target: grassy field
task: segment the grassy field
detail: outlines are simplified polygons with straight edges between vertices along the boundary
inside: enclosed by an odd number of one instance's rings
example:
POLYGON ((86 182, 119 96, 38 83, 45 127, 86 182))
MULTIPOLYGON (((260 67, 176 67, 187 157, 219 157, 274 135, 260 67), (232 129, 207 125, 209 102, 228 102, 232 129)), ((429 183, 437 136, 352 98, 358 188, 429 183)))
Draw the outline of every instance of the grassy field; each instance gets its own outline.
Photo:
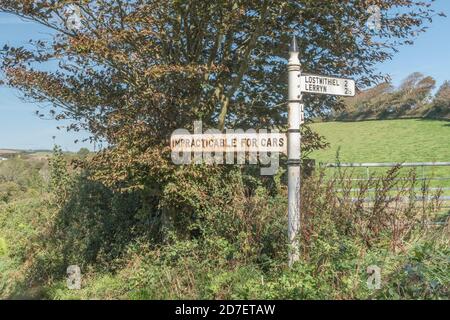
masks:
MULTIPOLYGON (((313 153, 310 157, 319 162, 336 162, 338 151, 340 163, 385 162, 392 162, 396 163, 407 162, 450 162, 450 122, 446 121, 411 119, 406 120, 388 120, 353 122, 337 122, 317 123, 312 125, 313 129, 325 137, 330 144, 328 149, 313 153)), ((450 177, 450 167, 426 167, 418 168, 416 172, 419 177, 440 179, 450 177)), ((430 187, 450 188, 450 180, 431 181, 430 187)), ((368 175, 365 168, 353 169, 354 174, 364 177, 368 175)), ((378 175, 387 170, 370 168, 370 173, 378 175)), ((445 190, 445 195, 450 195, 450 190, 445 190)), ((407 168, 405 172, 411 169, 407 168)))
POLYGON ((317 123, 312 125, 313 129, 325 137, 330 144, 330 148, 314 153, 311 157, 320 162, 335 162, 338 149, 340 162, 450 162, 450 122, 446 121, 412 119, 413 120, 388 120, 356 122, 339 122, 317 123))

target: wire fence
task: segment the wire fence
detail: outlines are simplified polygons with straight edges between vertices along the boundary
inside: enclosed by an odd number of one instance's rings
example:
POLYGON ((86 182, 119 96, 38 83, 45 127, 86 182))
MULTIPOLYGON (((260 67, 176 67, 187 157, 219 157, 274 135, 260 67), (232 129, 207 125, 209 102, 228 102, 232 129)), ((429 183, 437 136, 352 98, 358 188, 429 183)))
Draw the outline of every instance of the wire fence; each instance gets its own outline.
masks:
MULTIPOLYGON (((344 178, 344 180, 355 181, 367 181, 377 179, 376 173, 381 169, 391 168, 396 167, 417 169, 418 176, 414 180, 423 182, 428 181, 433 184, 427 188, 430 191, 450 191, 450 162, 422 162, 400 163, 394 163, 390 162, 388 163, 320 163, 319 165, 321 168, 337 170, 347 169, 363 170, 363 173, 356 177, 352 176, 348 178, 344 178)), ((439 200, 448 203, 444 208, 450 208, 450 194, 439 196, 439 200)), ((403 177, 392 179, 395 181, 406 181, 411 178, 403 177)), ((405 190, 417 191, 421 191, 423 188, 418 187, 414 188, 409 188, 405 190)), ((432 199, 426 199, 422 196, 415 197, 419 201, 430 200, 432 199)), ((373 202, 375 197, 371 197, 362 200, 368 202, 373 202)), ((354 188, 350 192, 358 192, 362 189, 354 188)), ((388 191, 399 191, 401 188, 393 188, 388 191)), ((368 192, 375 192, 375 189, 367 189, 368 192)), ((342 189, 336 189, 337 192, 345 191, 342 189)), ((404 201, 409 201, 409 198, 405 198, 404 201)))
MULTIPOLYGON (((411 168, 420 168, 421 173, 421 177, 416 179, 420 181, 426 180, 433 181, 450 181, 450 176, 440 177, 428 177, 426 173, 426 168, 431 167, 435 168, 438 167, 450 167, 450 162, 415 162, 411 163, 320 163, 320 166, 324 168, 332 168, 336 169, 347 168, 366 168, 366 178, 362 178, 350 179, 356 181, 366 181, 372 178, 371 177, 370 168, 390 168, 394 167, 411 168)), ((399 180, 406 180, 401 178, 399 180)), ((447 189, 450 190, 450 188, 447 189)))

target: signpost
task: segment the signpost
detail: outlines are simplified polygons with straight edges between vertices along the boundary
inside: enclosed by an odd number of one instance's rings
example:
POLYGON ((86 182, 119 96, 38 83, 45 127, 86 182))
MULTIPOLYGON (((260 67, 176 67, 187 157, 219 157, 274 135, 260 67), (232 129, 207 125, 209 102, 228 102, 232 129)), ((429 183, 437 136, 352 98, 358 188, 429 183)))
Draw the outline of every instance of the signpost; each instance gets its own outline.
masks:
POLYGON ((295 36, 290 47, 290 57, 288 63, 289 82, 288 115, 288 121, 289 125, 288 132, 288 236, 290 248, 289 253, 289 266, 292 266, 295 262, 299 260, 299 245, 301 213, 300 212, 300 198, 301 180, 300 176, 301 154, 300 144, 301 140, 300 126, 304 121, 304 106, 301 102, 303 93, 324 94, 328 95, 349 96, 354 96, 356 91, 355 80, 316 75, 301 74, 301 65, 299 59, 299 52, 295 36))
POLYGON ((354 80, 333 77, 314 75, 303 75, 300 80, 301 84, 301 91, 307 93, 325 94, 329 95, 348 96, 355 96, 355 84, 354 80))
POLYGON ((287 139, 286 134, 278 133, 229 133, 227 134, 217 133, 203 134, 175 134, 171 136, 171 148, 173 152, 213 152, 217 153, 224 152, 276 152, 287 153, 287 139))
POLYGON ((299 258, 300 212, 300 195, 301 183, 300 176, 301 154, 301 133, 300 131, 301 121, 304 117, 304 107, 301 103, 302 98, 301 85, 301 65, 299 59, 299 52, 295 36, 290 47, 290 57, 288 63, 288 156, 288 226, 289 254, 289 266, 292 266, 299 258))
POLYGON ((287 154, 288 158, 288 215, 289 265, 291 266, 300 259, 299 251, 300 223, 301 219, 300 208, 300 200, 301 180, 300 176, 301 158, 301 125, 304 121, 304 106, 302 102, 302 94, 306 93, 345 96, 354 96, 356 91, 355 81, 350 79, 308 74, 302 75, 297 43, 294 36, 290 48, 290 55, 288 63, 288 128, 287 135, 276 133, 232 133, 224 134, 220 133, 190 134, 174 134, 171 138, 171 147, 173 152, 205 152, 209 153, 256 152, 281 152, 287 154))

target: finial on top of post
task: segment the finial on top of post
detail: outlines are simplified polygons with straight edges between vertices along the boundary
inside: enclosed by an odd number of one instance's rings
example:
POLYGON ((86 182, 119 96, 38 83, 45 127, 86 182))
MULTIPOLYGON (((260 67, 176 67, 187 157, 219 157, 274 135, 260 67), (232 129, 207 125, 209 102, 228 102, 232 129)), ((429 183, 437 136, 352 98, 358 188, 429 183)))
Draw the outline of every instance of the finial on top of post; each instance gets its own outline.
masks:
POLYGON ((290 56, 288 62, 288 67, 294 67, 296 71, 300 71, 298 70, 297 70, 300 66, 299 55, 299 49, 296 38, 297 37, 293 36, 292 41, 289 48, 289 52, 290 56))
POLYGON ((297 41, 295 36, 293 36, 292 41, 290 46, 289 51, 293 53, 297 53, 299 52, 298 47, 297 41))

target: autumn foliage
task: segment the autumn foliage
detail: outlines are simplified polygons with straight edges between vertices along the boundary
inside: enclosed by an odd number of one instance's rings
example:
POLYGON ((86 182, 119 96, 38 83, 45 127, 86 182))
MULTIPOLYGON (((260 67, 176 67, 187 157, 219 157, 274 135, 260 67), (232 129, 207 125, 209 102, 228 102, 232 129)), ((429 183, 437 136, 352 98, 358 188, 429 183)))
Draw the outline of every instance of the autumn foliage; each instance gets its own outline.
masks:
MULTIPOLYGON (((194 120, 202 120, 205 127, 264 128, 277 127, 282 130, 286 123, 285 95, 286 91, 285 77, 287 46, 293 34, 298 37, 304 71, 357 78, 360 88, 384 78, 375 72, 375 64, 390 58, 399 45, 410 43, 411 39, 422 31, 435 14, 431 7, 432 1, 395 0, 373 1, 277 1, 270 0, 220 1, 169 0, 159 1, 98 1, 0 0, 0 10, 46 26, 54 33, 51 40, 34 39, 24 47, 4 47, 0 56, 5 84, 20 89, 25 98, 52 106, 48 113, 56 119, 72 119, 72 130, 87 129, 92 135, 91 139, 104 142, 107 147, 96 157, 97 176, 106 182, 138 186, 143 184, 147 174, 154 167, 169 166, 164 148, 171 133, 176 128, 191 128, 194 120), (373 31, 366 24, 372 13, 368 8, 376 4, 382 13, 381 29, 373 31), (69 24, 68 8, 79 8, 81 24, 78 29, 69 24), (57 68, 43 68, 51 61, 57 61, 57 68), (101 168, 112 168, 103 174, 101 168)), ((324 114, 341 104, 333 97, 306 97, 308 116, 324 114)), ((311 136, 303 141, 315 142, 317 137, 311 136)))

